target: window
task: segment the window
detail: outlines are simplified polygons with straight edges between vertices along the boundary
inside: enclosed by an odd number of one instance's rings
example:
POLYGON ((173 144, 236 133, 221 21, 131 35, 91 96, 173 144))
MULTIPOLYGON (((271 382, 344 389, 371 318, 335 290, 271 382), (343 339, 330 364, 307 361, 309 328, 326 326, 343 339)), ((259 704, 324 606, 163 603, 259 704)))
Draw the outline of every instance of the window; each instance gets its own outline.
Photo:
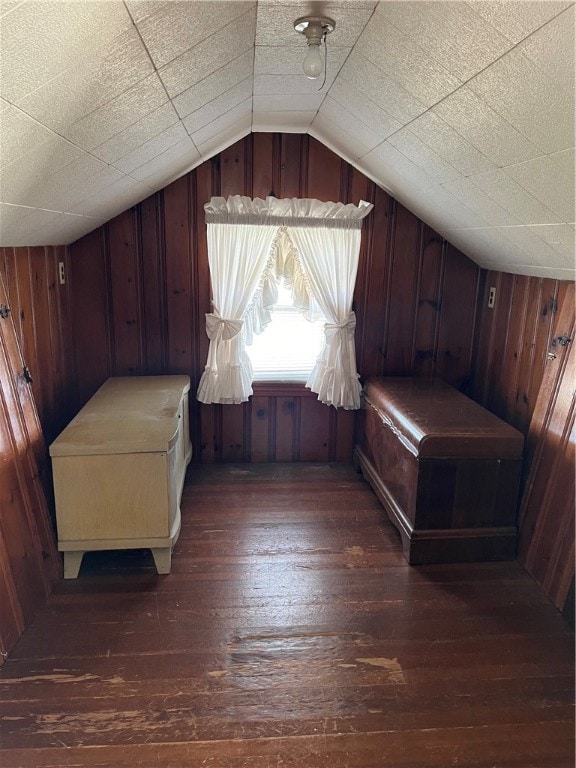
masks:
POLYGON ((261 334, 254 336, 253 344, 246 348, 252 363, 255 381, 306 381, 313 368, 322 346, 323 338, 324 319, 310 323, 292 304, 290 290, 281 285, 278 294, 278 301, 271 311, 272 321, 261 334))

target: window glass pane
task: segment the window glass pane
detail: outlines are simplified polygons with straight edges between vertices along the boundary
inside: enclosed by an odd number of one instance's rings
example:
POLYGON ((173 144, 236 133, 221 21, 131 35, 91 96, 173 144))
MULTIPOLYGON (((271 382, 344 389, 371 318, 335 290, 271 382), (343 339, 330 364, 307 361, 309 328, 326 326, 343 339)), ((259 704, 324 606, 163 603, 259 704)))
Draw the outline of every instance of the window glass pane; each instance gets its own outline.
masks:
POLYGON ((316 361, 322 345, 324 321, 309 322, 292 306, 290 291, 281 286, 277 303, 271 312, 272 320, 263 333, 254 336, 254 343, 246 348, 252 362, 255 381, 306 381, 316 361))

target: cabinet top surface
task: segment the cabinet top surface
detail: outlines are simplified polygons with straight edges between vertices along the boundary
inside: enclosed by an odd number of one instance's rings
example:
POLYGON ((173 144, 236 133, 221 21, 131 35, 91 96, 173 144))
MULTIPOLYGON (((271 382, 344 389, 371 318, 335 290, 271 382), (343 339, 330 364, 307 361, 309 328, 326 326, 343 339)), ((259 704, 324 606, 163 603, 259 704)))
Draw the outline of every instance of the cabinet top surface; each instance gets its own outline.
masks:
POLYGON ((406 377, 384 377, 369 379, 364 386, 364 400, 378 412, 382 421, 388 424, 411 452, 422 457, 450 455, 520 458, 522 454, 524 438, 520 432, 454 388, 439 379, 429 379, 406 377))
POLYGON ((179 424, 178 411, 182 398, 191 389, 189 376, 176 375, 171 376, 121 377, 110 378, 99 389, 50 446, 50 456, 111 454, 168 451, 176 438, 179 424))

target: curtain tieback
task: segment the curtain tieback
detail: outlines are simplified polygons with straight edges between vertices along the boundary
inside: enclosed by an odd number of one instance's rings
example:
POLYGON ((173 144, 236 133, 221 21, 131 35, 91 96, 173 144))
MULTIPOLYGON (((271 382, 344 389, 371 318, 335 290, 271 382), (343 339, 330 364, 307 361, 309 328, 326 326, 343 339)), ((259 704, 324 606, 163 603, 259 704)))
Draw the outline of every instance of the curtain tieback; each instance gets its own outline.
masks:
POLYGON ((326 336, 333 336, 336 332, 341 331, 346 332, 349 336, 353 336, 356 325, 356 317, 354 312, 351 312, 347 319, 341 323, 325 323, 324 329, 326 336))
POLYGON ((206 329, 209 340, 215 340, 220 332, 221 340, 228 340, 240 333, 244 322, 243 320, 226 319, 215 313, 206 314, 206 329))

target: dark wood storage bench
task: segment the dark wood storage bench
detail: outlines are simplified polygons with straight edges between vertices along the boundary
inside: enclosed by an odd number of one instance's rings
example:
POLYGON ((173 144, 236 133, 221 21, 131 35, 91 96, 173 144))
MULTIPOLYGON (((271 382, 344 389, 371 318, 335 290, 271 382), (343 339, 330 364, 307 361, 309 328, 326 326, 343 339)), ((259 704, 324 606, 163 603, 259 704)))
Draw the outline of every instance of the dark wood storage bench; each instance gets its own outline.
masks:
POLYGON ((405 558, 413 564, 514 559, 517 532, 516 521, 523 441, 522 434, 479 405, 439 379, 388 377, 368 380, 363 389, 363 400, 357 444, 354 453, 355 464, 360 467, 401 535, 405 558))

